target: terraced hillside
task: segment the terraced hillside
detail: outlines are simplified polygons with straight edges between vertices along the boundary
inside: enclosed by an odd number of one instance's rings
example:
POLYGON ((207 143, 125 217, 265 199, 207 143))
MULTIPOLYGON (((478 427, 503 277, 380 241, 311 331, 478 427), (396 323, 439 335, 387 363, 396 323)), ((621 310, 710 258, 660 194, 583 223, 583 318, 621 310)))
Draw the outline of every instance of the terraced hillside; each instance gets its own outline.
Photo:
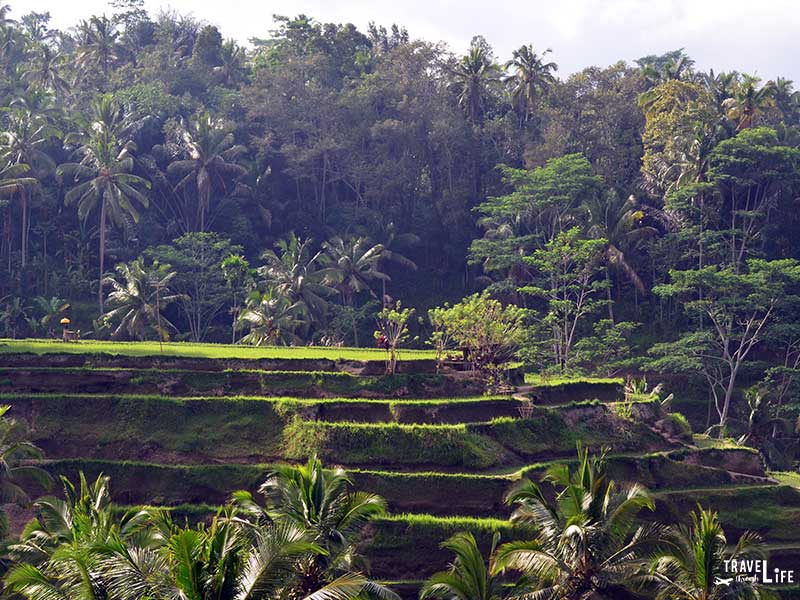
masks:
POLYGON ((795 564, 800 552, 800 490, 767 474, 759 454, 752 450, 715 444, 687 436, 656 402, 645 397, 624 403, 619 381, 538 384, 507 396, 482 396, 480 384, 463 372, 436 372, 429 354, 407 355, 399 374, 385 377, 381 354, 339 357, 321 352, 314 356, 263 355, 214 358, 176 353, 152 357, 126 353, 15 351, 8 345, 0 351, 0 403, 12 404, 14 416, 28 420, 36 443, 47 452, 46 469, 74 477, 80 469, 92 477, 102 472, 111 476, 113 498, 121 507, 145 504, 167 505, 193 519, 205 518, 236 489, 255 490, 275 462, 302 460, 316 452, 326 463, 345 465, 358 487, 385 496, 392 514, 373 523, 365 549, 375 577, 396 583, 401 591, 413 595, 417 581, 444 567, 448 557, 438 545, 456 530, 470 529, 486 544, 496 529, 506 540, 531 533, 509 525, 503 496, 520 477, 539 478, 550 463, 572 459, 577 441, 594 448, 611 445, 610 468, 614 478, 640 481, 654 492, 658 504, 652 519, 679 521, 699 502, 718 510, 730 536, 748 528, 760 531, 774 548, 775 566, 795 564), (534 398, 533 406, 520 411, 525 397, 534 398))

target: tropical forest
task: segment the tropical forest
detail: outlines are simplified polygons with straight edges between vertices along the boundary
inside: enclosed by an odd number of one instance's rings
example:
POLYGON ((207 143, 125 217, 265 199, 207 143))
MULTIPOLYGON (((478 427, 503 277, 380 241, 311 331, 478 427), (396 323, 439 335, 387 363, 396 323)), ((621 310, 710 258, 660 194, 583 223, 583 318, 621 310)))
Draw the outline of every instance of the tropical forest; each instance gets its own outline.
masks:
POLYGON ((144 0, 113 0, 95 15, 77 3, 69 28, 17 1, 0 5, 0 600, 698 600, 800 598, 800 93, 789 78, 701 68, 685 48, 676 48, 571 73, 559 71, 559 51, 522 38, 508 56, 479 34, 464 49, 421 37, 401 24, 326 22, 307 15, 277 15, 246 43, 214 23, 171 9, 147 10, 144 0))

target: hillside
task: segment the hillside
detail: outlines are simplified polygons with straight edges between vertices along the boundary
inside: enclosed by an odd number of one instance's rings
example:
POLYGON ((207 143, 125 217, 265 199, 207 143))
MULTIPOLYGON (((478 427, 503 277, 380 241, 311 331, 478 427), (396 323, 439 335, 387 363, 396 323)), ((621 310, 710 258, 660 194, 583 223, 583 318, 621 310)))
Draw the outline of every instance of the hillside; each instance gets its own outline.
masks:
MULTIPOLYGON (((548 465, 573 459, 577 442, 595 449, 608 444, 610 474, 619 481, 637 481, 651 489, 657 501, 653 520, 678 523, 698 503, 718 510, 729 537, 753 528, 773 547, 772 562, 790 566, 800 555, 800 490, 766 472, 761 456, 755 450, 686 436, 671 426, 657 399, 639 396, 625 403, 620 381, 541 382, 520 389, 536 401, 521 419, 521 394, 484 397, 464 374, 445 370, 436 374, 427 358, 406 362, 397 376, 380 375, 384 361, 356 359, 347 351, 313 357, 290 357, 291 349, 258 357, 204 358, 173 352, 169 357, 126 352, 126 346, 104 347, 101 355, 90 344, 83 351, 30 353, 30 345, 6 342, 0 355, 0 403, 11 404, 14 415, 29 422, 34 442, 47 451, 43 466, 54 475, 111 475, 112 498, 119 506, 162 505, 191 520, 206 519, 235 489, 255 490, 275 463, 301 461, 315 453, 328 465, 344 465, 358 488, 384 495, 391 514, 373 522, 364 548, 375 578, 391 582, 405 595, 414 596, 418 582, 446 565, 449 556, 438 545, 454 531, 472 530, 484 546, 494 530, 508 541, 531 533, 510 524, 503 496, 523 476, 538 480, 548 465)), ((16 512, 14 526, 19 530, 27 514, 16 512)))

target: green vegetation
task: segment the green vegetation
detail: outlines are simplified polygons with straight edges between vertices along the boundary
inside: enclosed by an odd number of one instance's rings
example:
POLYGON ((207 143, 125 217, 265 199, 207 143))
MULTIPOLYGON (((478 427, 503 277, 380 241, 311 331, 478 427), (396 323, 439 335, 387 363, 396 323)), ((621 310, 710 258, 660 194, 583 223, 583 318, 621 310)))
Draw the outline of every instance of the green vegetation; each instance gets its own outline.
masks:
MULTIPOLYGON (((180 342, 180 343, 163 343, 163 352, 157 342, 132 342, 84 341, 66 343, 49 340, 20 340, 0 339, 0 353, 33 353, 38 354, 57 353, 80 354, 103 354, 125 356, 169 356, 226 359, 254 359, 283 358, 376 361, 385 360, 381 350, 360 348, 308 347, 291 348, 283 347, 253 347, 237 345, 180 342)), ((406 360, 423 359, 430 359, 434 357, 434 352, 422 350, 400 350, 401 357, 406 360)))

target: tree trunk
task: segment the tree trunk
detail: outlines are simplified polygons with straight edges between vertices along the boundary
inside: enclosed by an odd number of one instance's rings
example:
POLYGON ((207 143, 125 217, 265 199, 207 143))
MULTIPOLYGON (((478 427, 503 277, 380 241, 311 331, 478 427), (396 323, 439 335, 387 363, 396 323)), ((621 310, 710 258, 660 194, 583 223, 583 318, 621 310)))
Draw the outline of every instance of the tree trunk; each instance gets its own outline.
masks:
POLYGON ((21 192, 21 197, 22 201, 21 206, 22 211, 21 232, 21 267, 24 269, 27 263, 28 247, 28 238, 29 222, 27 194, 24 188, 21 192))
POLYGON ((98 288, 98 299, 101 316, 104 312, 103 291, 103 278, 105 270, 104 264, 105 260, 106 229, 107 211, 107 203, 104 195, 101 204, 100 235, 99 257, 100 273, 98 288))

